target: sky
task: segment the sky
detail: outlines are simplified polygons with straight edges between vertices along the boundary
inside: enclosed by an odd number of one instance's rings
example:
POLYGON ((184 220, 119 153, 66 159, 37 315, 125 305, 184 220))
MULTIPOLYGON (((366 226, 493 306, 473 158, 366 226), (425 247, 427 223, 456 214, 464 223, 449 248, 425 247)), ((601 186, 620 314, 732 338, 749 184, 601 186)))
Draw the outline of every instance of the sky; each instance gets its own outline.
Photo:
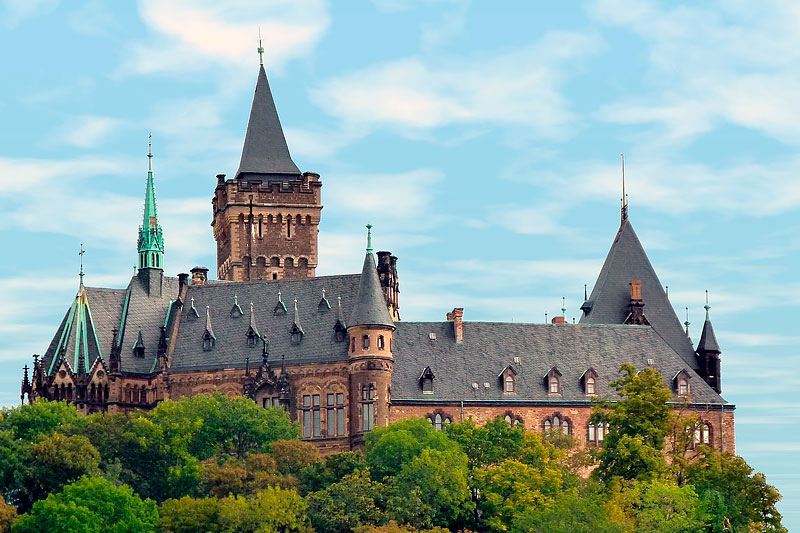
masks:
POLYGON ((407 320, 442 320, 452 307, 465 307, 465 320, 539 322, 558 313, 565 297, 568 319, 579 318, 585 283, 590 291, 618 227, 623 153, 632 222, 682 321, 688 308, 691 338, 696 342, 703 322, 704 290, 709 290, 712 319, 722 351, 723 396, 736 406, 736 451, 780 489, 786 527, 800 531, 800 327, 796 324, 800 306, 800 104, 800 7, 794 1, 661 2, 616 0, 494 3, 453 0, 327 2, 323 0, 143 0, 136 2, 0 0, 0 239, 3 244, 0 287, 0 405, 17 405, 22 366, 44 351, 78 288, 79 243, 84 242, 87 286, 125 287, 133 270, 146 179, 148 131, 152 133, 159 217, 164 229, 166 274, 175 275, 197 265, 215 266, 211 203, 216 173, 236 173, 258 69, 257 41, 260 27, 268 75, 293 158, 301 170, 319 172, 324 185, 318 275, 358 273, 363 257, 365 223, 373 224, 374 244, 399 256, 401 316, 407 320))

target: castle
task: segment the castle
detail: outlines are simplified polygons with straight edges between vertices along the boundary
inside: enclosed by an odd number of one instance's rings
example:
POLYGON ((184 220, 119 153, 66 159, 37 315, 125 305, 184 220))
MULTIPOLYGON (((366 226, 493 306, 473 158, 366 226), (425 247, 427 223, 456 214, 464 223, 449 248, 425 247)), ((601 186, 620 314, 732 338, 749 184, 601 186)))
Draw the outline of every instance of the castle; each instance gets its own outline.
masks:
POLYGON ((143 219, 138 238, 138 269, 125 289, 85 287, 82 269, 77 294, 45 353, 24 369, 20 400, 68 400, 84 412, 148 409, 165 399, 219 392, 232 396, 245 395, 261 406, 284 408, 302 427, 302 436, 328 453, 358 448, 369 430, 406 417, 426 417, 436 429, 472 416, 479 424, 497 416, 535 431, 561 431, 586 446, 599 445, 607 428, 588 424, 593 399, 613 393, 608 384, 618 377, 621 363, 658 369, 674 393, 675 406, 686 406, 701 417, 694 440, 727 451, 734 451, 734 407, 721 397, 720 351, 708 313, 696 349, 684 331, 633 228, 623 200, 620 227, 592 291, 584 303, 579 324, 570 324, 560 315, 547 324, 533 324, 463 321, 464 309, 454 308, 441 323, 400 321, 400 295, 397 257, 386 251, 373 252, 369 225, 366 252, 360 273, 316 277, 322 182, 318 174, 300 171, 291 158, 263 65, 259 71, 239 168, 232 179, 219 173, 212 200, 212 227, 217 246, 217 280, 209 280, 205 266, 171 277, 165 275, 165 240, 158 221, 151 151, 147 176, 143 219))

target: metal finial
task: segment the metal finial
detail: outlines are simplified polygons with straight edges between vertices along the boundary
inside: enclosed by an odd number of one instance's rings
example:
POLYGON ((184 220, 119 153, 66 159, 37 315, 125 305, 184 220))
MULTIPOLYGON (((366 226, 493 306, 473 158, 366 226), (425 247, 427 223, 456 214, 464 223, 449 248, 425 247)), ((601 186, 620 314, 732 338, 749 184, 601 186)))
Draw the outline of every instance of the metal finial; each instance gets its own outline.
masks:
POLYGON ((235 293, 234 298, 234 304, 237 305, 238 305, 238 294, 235 293))
POLYGON ((151 173, 153 169, 152 166, 152 160, 153 156, 152 152, 152 148, 151 139, 152 135, 149 131, 148 136, 148 155, 147 153, 148 161, 148 169, 151 173))
POLYGON ((621 210, 621 221, 624 222, 628 217, 628 205, 627 196, 625 188, 625 166, 624 153, 620 154, 622 161, 622 187, 621 210))
POLYGON ((689 313, 688 306, 685 308, 686 312, 686 321, 684 322, 686 335, 688 336, 689 334, 689 325, 691 324, 689 321, 689 313))
POLYGON ((85 253, 85 251, 83 247, 83 243, 81 241, 80 246, 80 250, 78 255, 80 256, 80 272, 79 270, 80 283, 83 284, 84 271, 83 268, 83 256, 85 253))
POLYGON ((546 312, 544 313, 545 319, 545 324, 549 323, 548 322, 548 313, 546 312))
POLYGON ((297 310, 297 303, 298 301, 296 297, 294 300, 294 309, 297 310))
POLYGON ((282 302, 282 295, 280 289, 278 292, 278 301, 281 302, 282 302))
POLYGON ((371 240, 371 228, 374 227, 370 224, 367 224, 366 227, 368 229, 367 240, 367 245, 366 252, 370 254, 374 252, 373 251, 371 240))
POLYGON ((566 309, 567 311, 565 304, 565 297, 562 297, 562 307, 561 309, 562 313, 562 317, 566 319, 566 309))
POLYGON ((587 301, 588 299, 588 288, 587 284, 584 284, 584 301, 587 301))
POLYGON ((325 296, 325 292, 326 292, 324 288, 322 290, 322 297, 324 300, 325 296))
POLYGON ((261 34, 260 27, 259 28, 259 44, 258 51, 260 63, 263 67, 263 59, 264 49, 262 46, 261 34))
POLYGON ((665 286, 665 293, 667 298, 669 298, 669 286, 667 286, 669 285, 665 286))
POLYGON ((706 320, 710 319, 709 318, 709 311, 711 307, 709 304, 709 297, 708 290, 706 290, 705 293, 705 303, 704 308, 706 312, 706 320))

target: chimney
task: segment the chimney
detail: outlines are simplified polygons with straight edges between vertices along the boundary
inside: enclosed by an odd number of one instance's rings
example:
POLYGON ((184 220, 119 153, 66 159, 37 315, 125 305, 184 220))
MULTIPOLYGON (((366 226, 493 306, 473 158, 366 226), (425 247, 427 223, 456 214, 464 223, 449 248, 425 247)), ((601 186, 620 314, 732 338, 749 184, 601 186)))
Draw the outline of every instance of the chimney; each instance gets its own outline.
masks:
POLYGON ((189 273, 178 273, 179 288, 178 297, 181 303, 185 302, 185 298, 187 293, 188 287, 188 283, 189 273))
POLYGON ((446 314, 446 319, 453 322, 455 340, 457 344, 463 344, 463 316, 464 308, 455 308, 450 312, 446 314))
POLYGON ((397 257, 392 255, 389 251, 379 251, 377 254, 377 269, 383 292, 392 317, 394 321, 399 321, 399 300, 398 296, 399 290, 399 286, 396 267, 397 257))
POLYGON ((207 274, 209 269, 205 267, 201 266, 196 266, 190 270, 192 278, 192 285, 197 285, 202 286, 207 284, 207 274))
POLYGON ((640 280, 630 281, 630 299, 633 301, 642 301, 642 283, 640 280))
POLYGON ((565 324, 566 320, 564 316, 556 316, 552 318, 551 323, 554 324, 565 324))

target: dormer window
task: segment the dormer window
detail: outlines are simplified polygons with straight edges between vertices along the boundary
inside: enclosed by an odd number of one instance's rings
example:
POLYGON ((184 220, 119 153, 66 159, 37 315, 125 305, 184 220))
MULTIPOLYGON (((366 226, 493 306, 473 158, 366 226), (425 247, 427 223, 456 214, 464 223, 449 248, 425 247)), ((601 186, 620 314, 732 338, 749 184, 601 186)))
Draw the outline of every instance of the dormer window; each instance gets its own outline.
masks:
POLYGON ((215 344, 215 337, 208 331, 206 331, 203 336, 203 351, 210 351, 214 348, 215 344))
POLYGON ((291 343, 295 345, 300 344, 304 333, 302 329, 296 325, 294 325, 290 331, 291 337, 291 343))
POLYGON ((511 394, 516 392, 516 378, 517 372, 513 367, 509 365, 504 368, 498 376, 500 382, 500 386, 505 394, 511 394))
POLYGON ((562 393, 561 384, 560 380, 562 375, 560 371, 556 367, 552 367, 547 373, 544 377, 545 382, 547 387, 548 393, 552 395, 562 393))
POLYGON ((343 342, 346 337, 346 330, 338 320, 334 327, 334 337, 336 342, 343 342))
POLYGON ((134 357, 140 358, 144 358, 145 354, 145 347, 143 343, 143 338, 141 329, 139 330, 138 337, 132 349, 134 357))
POLYGON ((685 397, 691 394, 691 376, 684 368, 674 376, 673 381, 676 392, 678 396, 685 397))
POLYGON ((255 347, 257 344, 258 336, 255 331, 251 328, 249 328, 246 335, 247 341, 247 346, 251 348, 255 347))
POLYGON ((383 335, 379 335, 377 341, 377 346, 379 350, 384 350, 385 348, 385 340, 383 335))
POLYGON ((424 369, 419 378, 422 389, 423 394, 430 395, 434 393, 433 385, 433 381, 435 377, 430 367, 429 366, 424 369))
POLYGON ((592 396, 597 394, 598 386, 598 376, 595 370, 591 367, 585 371, 581 378, 584 388, 584 393, 588 396, 592 396))

